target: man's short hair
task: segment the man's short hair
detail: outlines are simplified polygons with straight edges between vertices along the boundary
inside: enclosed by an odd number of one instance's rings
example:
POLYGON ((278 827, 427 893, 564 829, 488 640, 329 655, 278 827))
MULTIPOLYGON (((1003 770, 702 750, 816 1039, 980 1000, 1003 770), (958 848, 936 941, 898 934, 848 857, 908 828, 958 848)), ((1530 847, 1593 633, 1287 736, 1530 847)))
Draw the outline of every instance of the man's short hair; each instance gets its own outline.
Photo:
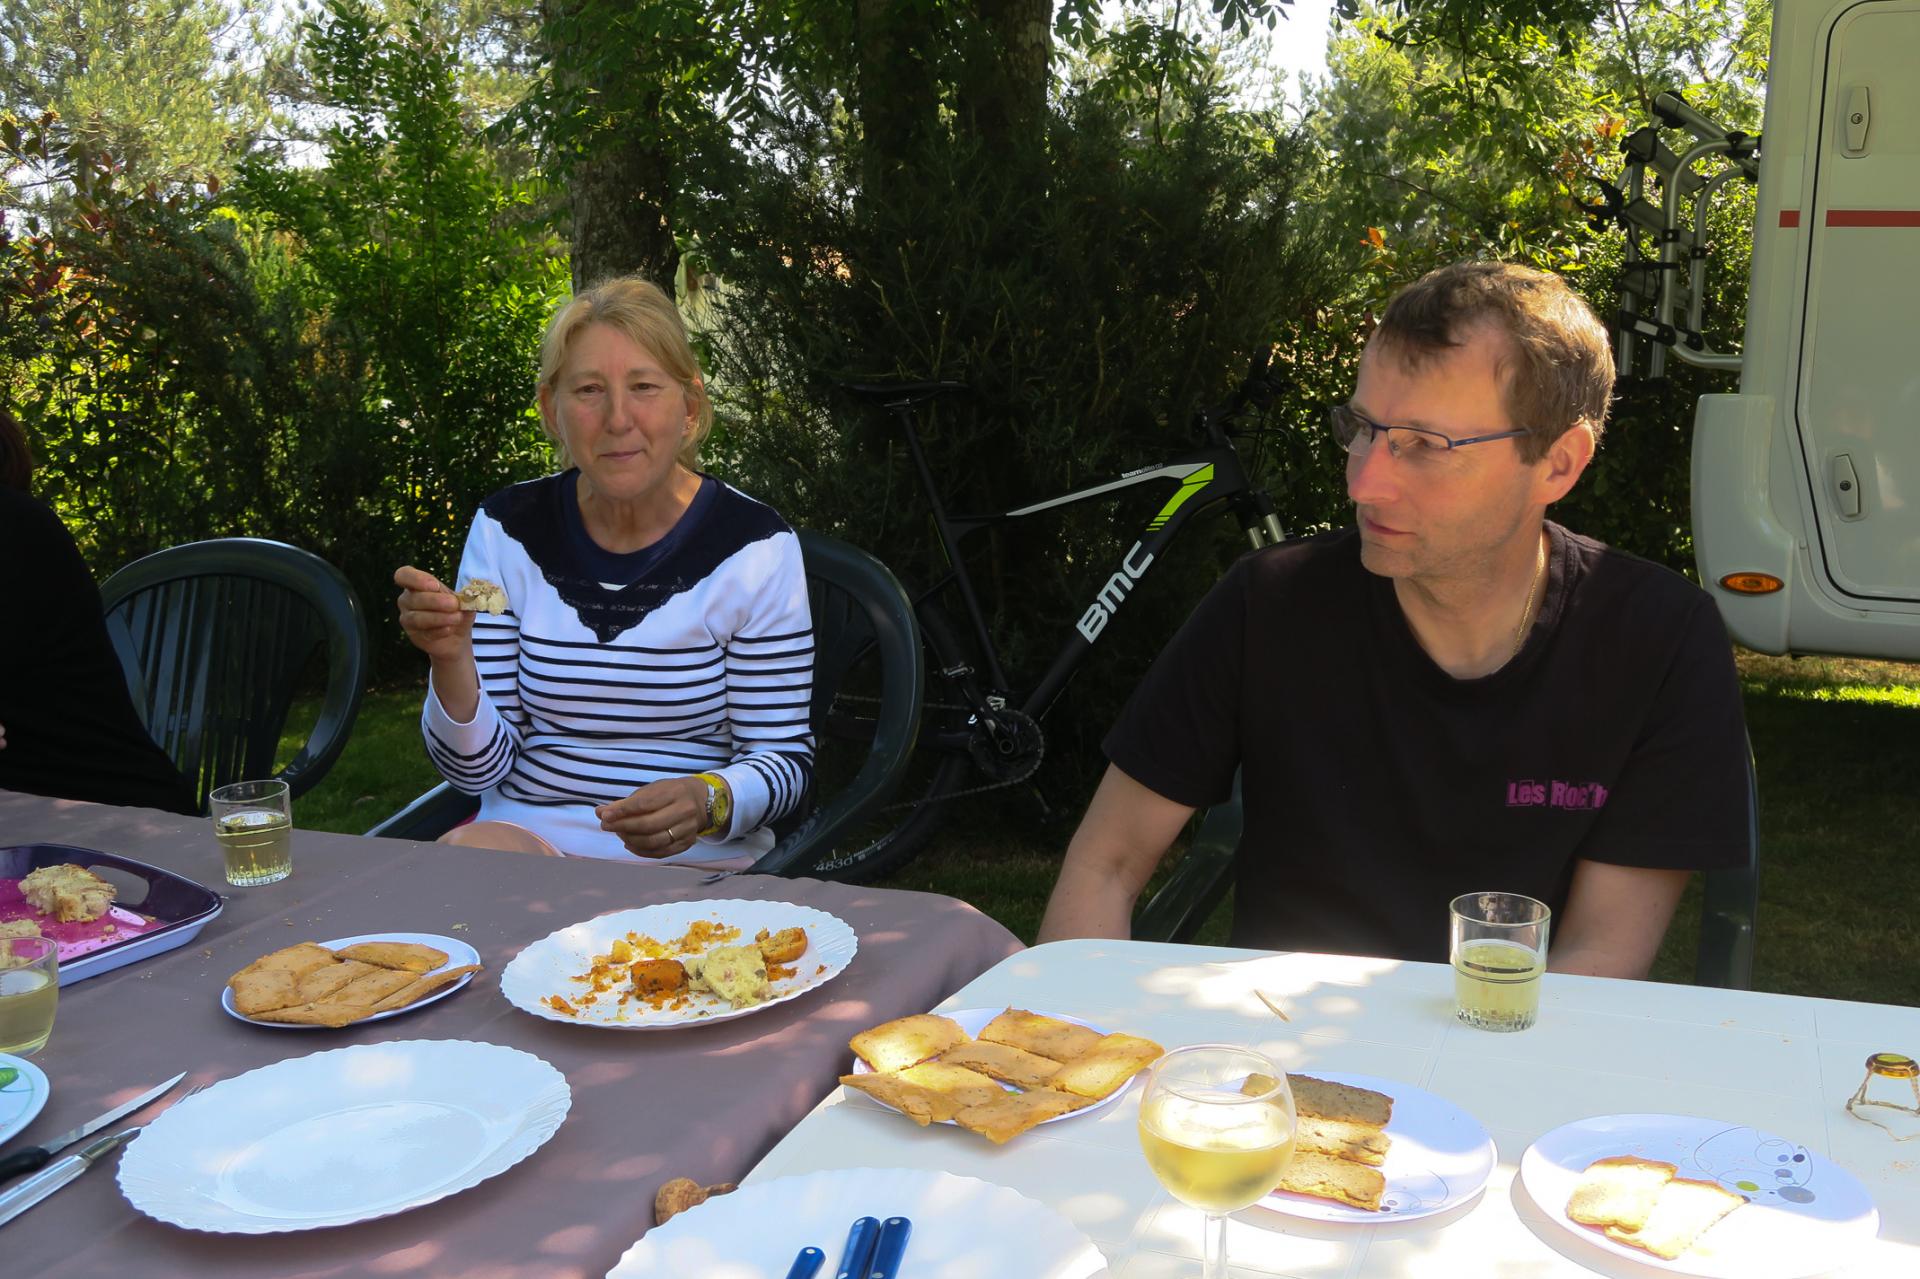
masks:
POLYGON ((1486 325, 1505 336, 1508 350, 1498 363, 1505 382, 1505 405, 1513 427, 1529 433, 1518 441, 1523 460, 1537 462, 1560 436, 1583 420, 1592 427, 1597 443, 1604 427, 1615 376, 1609 335, 1587 302, 1556 275, 1523 266, 1493 262, 1468 262, 1435 269, 1395 295, 1380 318, 1374 336, 1410 370, 1470 340, 1475 330, 1486 325))

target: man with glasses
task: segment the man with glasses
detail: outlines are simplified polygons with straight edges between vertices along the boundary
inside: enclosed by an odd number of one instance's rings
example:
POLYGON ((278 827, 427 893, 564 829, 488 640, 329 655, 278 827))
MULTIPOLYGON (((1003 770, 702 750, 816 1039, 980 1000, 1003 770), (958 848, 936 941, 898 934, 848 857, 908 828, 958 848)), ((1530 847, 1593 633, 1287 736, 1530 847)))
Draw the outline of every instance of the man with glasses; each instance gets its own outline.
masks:
POLYGON ((1234 945, 1446 961, 1448 901, 1460 893, 1490 889, 1526 893, 1553 907, 1554 970, 1644 977, 1691 872, 1747 859, 1745 734, 1730 644, 1711 599, 1681 576, 1548 523, 1544 512, 1581 478, 1603 433, 1614 373, 1607 334, 1588 306, 1556 277, 1522 267, 1472 262, 1431 272, 1390 302, 1362 357, 1351 402, 1330 412, 1331 436, 1344 451, 1354 526, 1250 554, 1232 567, 1155 664, 1105 743, 1111 764, 1070 846, 1039 937, 1126 936, 1137 895, 1195 810, 1224 800, 1241 770, 1245 825, 1235 865, 1234 945))

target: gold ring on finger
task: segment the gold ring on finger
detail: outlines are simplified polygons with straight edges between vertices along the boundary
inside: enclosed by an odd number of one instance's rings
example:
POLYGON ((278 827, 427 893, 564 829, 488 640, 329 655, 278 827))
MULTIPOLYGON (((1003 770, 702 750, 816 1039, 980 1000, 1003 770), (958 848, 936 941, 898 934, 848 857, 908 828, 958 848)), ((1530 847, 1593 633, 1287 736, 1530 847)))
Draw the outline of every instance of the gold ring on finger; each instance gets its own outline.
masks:
POLYGON ((671 824, 667 829, 668 843, 677 842, 677 837, 671 824))

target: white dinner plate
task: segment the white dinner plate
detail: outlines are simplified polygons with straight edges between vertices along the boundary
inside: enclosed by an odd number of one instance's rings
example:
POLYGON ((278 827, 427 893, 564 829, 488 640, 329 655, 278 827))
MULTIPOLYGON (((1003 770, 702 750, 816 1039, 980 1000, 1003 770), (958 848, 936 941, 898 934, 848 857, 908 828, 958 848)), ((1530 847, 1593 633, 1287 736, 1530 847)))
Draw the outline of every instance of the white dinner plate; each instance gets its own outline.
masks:
POLYGON ((1391 1140, 1381 1171, 1386 1183, 1378 1212, 1327 1200, 1276 1191, 1259 1202, 1259 1207, 1292 1216, 1332 1223, 1373 1223, 1420 1218, 1444 1212, 1472 1199, 1485 1185, 1497 1161, 1496 1147, 1484 1127, 1467 1112, 1435 1094, 1401 1082, 1352 1072, 1308 1070, 1293 1072, 1385 1094, 1395 1099, 1386 1133, 1391 1140))
MULTIPOLYGON (((391 942, 420 944, 447 952, 448 961, 431 971, 438 972, 454 967, 479 964, 479 953, 465 942, 441 935, 419 933, 388 932, 353 936, 316 943, 332 950, 367 942, 391 942)), ((468 973, 422 999, 406 1006, 375 1014, 349 1024, 355 1027, 415 1012, 457 992, 471 982, 475 974, 468 973)), ((257 1021, 237 1012, 230 987, 221 990, 221 1007, 229 1015, 249 1025, 277 1030, 310 1031, 332 1029, 326 1026, 257 1021)))
POLYGON ((1543 1135, 1524 1152, 1519 1169, 1524 1187, 1549 1221, 1605 1250, 1651 1267, 1703 1279, 1787 1279, 1840 1270, 1878 1235, 1879 1214, 1870 1196, 1853 1176, 1818 1153, 1761 1130, 1703 1118, 1660 1114, 1621 1114, 1578 1120, 1543 1135), (1628 1155, 1675 1164, 1678 1176, 1714 1182, 1749 1199, 1706 1231, 1688 1252, 1672 1261, 1609 1239, 1602 1230, 1571 1221, 1563 1210, 1590 1163, 1613 1155, 1628 1155))
MULTIPOLYGON (((969 1036, 976 1037, 985 1026, 1005 1010, 1001 1008, 943 1011, 936 1013, 957 1023, 969 1036)), ((1081 1118, 1095 1114, 1113 1105, 1132 1087, 1134 1079, 1130 1079, 1107 1097, 1084 1108, 1041 1121, 1042 1125, 1081 1118)), ((853 1089, 842 1089, 845 1097, 856 1104, 868 1104, 889 1111, 896 1110, 877 1099, 853 1089)), ((1066 1014, 1041 1012, 1040 1014, 1088 1028, 1104 1035, 1112 1033, 1109 1029, 1066 1014)), ((851 1073, 860 1074, 873 1073, 872 1068, 856 1055, 851 1073)), ((948 1126, 958 1126, 954 1120, 941 1121, 948 1126)), ((1002 1085, 1010 1092, 1019 1090, 1011 1085, 1002 1085)))
POLYGON ((43 1108, 50 1094, 50 1084, 45 1074, 28 1059, 0 1052, 0 1143, 4 1143, 26 1127, 43 1108))
POLYGON ((836 1274, 851 1224, 861 1216, 909 1218, 913 1226, 899 1272, 915 1279, 1085 1279, 1108 1275, 1104 1257, 1084 1235, 1054 1210, 1012 1190, 972 1178, 925 1170, 857 1168, 830 1170, 760 1182, 708 1200, 647 1233, 620 1258, 606 1279, 785 1279, 799 1249, 812 1244, 826 1252, 821 1278, 836 1274))
POLYGON ((558 1069, 529 1053, 492 1044, 452 1040, 413 1040, 351 1046, 288 1059, 224 1080, 169 1107, 124 1151, 118 1166, 119 1187, 133 1206, 152 1217, 188 1229, 225 1233, 264 1234, 336 1226, 383 1217, 434 1202, 504 1172, 537 1150, 557 1129, 571 1106, 570 1088, 558 1069))
POLYGON ((836 916, 808 907, 785 902, 732 899, 676 902, 615 912, 562 928, 521 951, 502 972, 501 985, 505 998, 522 1010, 555 1022, 624 1030, 660 1030, 722 1021, 757 1013, 793 999, 831 980, 846 968, 858 951, 857 937, 850 926, 836 916), (690 993, 686 1007, 656 1009, 636 1000, 623 1002, 613 990, 584 1005, 576 999, 589 985, 576 979, 587 972, 594 957, 608 953, 614 941, 635 932, 670 945, 700 919, 740 929, 740 936, 728 945, 751 944, 759 929, 805 928, 809 947, 793 965, 794 977, 773 981, 768 1001, 740 1009, 705 991, 690 993), (553 995, 566 999, 577 1011, 572 1016, 545 1002, 553 995))

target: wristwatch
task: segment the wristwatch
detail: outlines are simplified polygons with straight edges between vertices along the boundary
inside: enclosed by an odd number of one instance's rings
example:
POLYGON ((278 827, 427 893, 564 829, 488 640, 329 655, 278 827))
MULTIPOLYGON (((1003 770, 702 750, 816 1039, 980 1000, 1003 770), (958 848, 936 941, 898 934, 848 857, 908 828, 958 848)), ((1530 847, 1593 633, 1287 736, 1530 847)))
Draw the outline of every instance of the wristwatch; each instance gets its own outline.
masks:
POLYGON ((732 801, 730 789, 726 779, 715 773, 702 773, 695 776, 707 785, 706 825, 698 834, 703 837, 719 834, 728 828, 731 817, 732 801))

